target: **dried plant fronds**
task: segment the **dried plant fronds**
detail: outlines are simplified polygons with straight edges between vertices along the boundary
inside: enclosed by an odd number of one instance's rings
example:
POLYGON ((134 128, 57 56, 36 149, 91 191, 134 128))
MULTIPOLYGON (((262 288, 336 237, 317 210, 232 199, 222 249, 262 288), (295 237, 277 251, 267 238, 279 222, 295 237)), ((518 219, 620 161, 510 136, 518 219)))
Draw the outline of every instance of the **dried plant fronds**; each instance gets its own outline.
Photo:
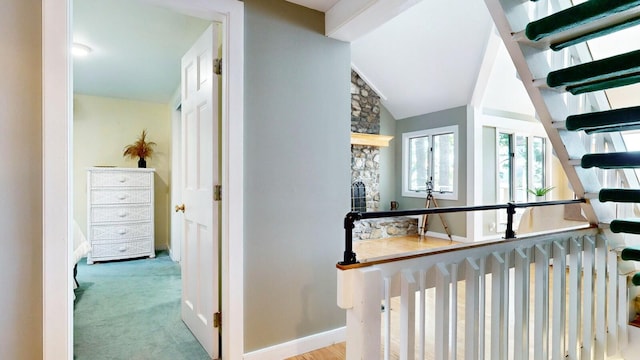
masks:
POLYGON ((125 146, 123 154, 124 157, 129 157, 133 159, 139 158, 143 159, 152 157, 154 151, 153 147, 157 145, 156 142, 146 141, 147 132, 145 128, 141 134, 139 138, 132 144, 125 146))

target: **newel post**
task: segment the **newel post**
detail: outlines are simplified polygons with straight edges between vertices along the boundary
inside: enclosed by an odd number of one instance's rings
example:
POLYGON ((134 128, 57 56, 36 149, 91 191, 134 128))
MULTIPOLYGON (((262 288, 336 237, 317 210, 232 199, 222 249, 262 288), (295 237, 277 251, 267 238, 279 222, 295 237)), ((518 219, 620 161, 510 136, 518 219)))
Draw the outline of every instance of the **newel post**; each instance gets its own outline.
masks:
POLYGON ((346 360, 380 359, 381 331, 380 333, 381 324, 380 307, 383 296, 382 291, 382 275, 380 270, 372 267, 343 270, 338 269, 338 305, 346 311, 346 360))

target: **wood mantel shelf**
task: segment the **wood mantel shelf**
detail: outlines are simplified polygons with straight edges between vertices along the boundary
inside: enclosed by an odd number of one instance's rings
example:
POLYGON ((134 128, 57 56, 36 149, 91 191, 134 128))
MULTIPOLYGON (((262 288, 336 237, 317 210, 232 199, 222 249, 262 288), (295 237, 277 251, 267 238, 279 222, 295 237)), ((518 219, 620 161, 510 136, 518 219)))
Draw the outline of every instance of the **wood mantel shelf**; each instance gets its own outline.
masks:
POLYGON ((388 147, 391 139, 393 139, 393 136, 372 134, 359 133, 355 133, 351 132, 351 145, 362 145, 382 147, 388 147))

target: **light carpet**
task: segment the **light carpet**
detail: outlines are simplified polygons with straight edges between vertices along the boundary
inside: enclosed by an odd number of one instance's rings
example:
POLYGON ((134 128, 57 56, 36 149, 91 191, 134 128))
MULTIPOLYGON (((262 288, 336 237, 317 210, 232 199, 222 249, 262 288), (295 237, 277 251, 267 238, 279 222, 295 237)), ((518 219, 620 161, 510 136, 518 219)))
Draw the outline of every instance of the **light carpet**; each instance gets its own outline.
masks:
POLYGON ((179 264, 172 261, 166 252, 159 252, 154 260, 149 258, 99 263, 87 266, 85 258, 78 265, 78 279, 80 287, 75 290, 76 298, 74 309, 74 359, 114 359, 195 360, 210 359, 204 350, 181 320, 180 315, 181 280, 179 264))

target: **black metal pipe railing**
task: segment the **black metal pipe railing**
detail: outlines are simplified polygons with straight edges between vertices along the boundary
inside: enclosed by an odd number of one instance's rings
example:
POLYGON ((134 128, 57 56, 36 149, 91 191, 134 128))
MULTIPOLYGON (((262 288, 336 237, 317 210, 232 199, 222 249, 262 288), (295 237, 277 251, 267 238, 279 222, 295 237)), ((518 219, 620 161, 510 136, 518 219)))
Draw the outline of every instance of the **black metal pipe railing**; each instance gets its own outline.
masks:
POLYGON ((377 218, 436 214, 460 212, 495 210, 507 209, 507 228, 505 231, 505 239, 511 239, 515 238, 515 233, 513 229, 513 217, 517 208, 521 208, 545 206, 573 204, 578 203, 585 203, 586 199, 576 199, 574 200, 566 200, 548 201, 525 203, 518 203, 510 202, 506 204, 485 205, 473 206, 429 208, 404 210, 369 212, 358 212, 354 211, 347 213, 344 219, 345 239, 345 249, 343 257, 343 261, 338 263, 340 265, 348 265, 358 263, 356 255, 353 251, 353 242, 352 231, 355 226, 355 222, 360 220, 377 218))

